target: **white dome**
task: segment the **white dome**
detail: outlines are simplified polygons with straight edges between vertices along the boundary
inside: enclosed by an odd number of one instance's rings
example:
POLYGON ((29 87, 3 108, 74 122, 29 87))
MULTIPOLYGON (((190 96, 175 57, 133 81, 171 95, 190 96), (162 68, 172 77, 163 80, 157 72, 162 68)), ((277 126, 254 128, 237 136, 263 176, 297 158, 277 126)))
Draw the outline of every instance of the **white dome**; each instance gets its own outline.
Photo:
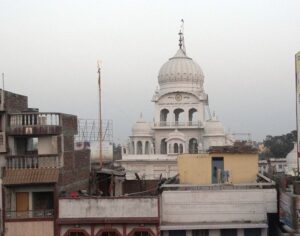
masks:
POLYGON ((225 131, 223 126, 221 122, 218 120, 217 120, 216 116, 213 115, 212 119, 208 120, 205 124, 205 136, 221 136, 225 135, 225 131))
POLYGON ((140 117, 138 121, 133 125, 132 132, 132 136, 153 136, 153 131, 150 124, 146 122, 140 117))
POLYGON ((202 70, 199 65, 186 55, 185 51, 180 48, 177 52, 174 57, 170 58, 161 68, 159 72, 158 79, 159 84, 161 89, 168 88, 181 88, 179 89, 190 88, 203 90, 204 76, 202 70))

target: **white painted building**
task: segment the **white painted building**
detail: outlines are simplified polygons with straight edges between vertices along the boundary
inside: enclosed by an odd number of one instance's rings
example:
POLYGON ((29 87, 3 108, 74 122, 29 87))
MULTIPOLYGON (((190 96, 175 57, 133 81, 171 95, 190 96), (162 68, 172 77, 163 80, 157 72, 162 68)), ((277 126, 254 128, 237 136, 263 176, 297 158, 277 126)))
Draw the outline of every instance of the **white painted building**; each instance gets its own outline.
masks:
POLYGON ((143 120, 142 115, 132 128, 132 134, 129 138, 128 142, 123 147, 122 161, 119 161, 128 172, 127 177, 129 179, 135 178, 134 172, 140 175, 147 179, 154 179, 161 174, 165 177, 169 177, 177 172, 176 160, 177 154, 188 153, 198 153, 206 151, 211 146, 219 146, 230 145, 233 143, 233 139, 230 135, 226 134, 223 126, 217 118, 215 114, 207 118, 205 110, 208 108, 208 96, 204 90, 204 75, 200 66, 187 55, 184 44, 183 34, 180 31, 179 48, 175 55, 168 60, 159 70, 158 79, 159 87, 155 92, 152 100, 155 106, 154 123, 149 123, 143 120))
POLYGON ((277 214, 277 204, 275 183, 256 183, 254 184, 243 184, 216 186, 218 185, 163 185, 164 190, 161 197, 161 212, 160 225, 161 235, 166 236, 230 236, 268 236, 268 214, 277 214))

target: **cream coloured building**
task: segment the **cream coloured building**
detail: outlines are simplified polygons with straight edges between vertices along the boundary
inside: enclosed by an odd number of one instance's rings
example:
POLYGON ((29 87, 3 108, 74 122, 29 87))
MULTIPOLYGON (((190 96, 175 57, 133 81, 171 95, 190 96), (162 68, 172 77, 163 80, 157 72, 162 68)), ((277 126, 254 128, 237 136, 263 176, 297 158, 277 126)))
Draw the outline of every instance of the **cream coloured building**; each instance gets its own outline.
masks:
POLYGON ((158 79, 159 88, 155 91, 152 100, 155 106, 154 123, 149 123, 143 120, 142 115, 132 128, 132 134, 129 138, 128 142, 123 147, 122 160, 119 161, 126 170, 128 179, 135 179, 135 172, 145 179, 155 179, 161 176, 166 178, 171 177, 177 174, 177 170, 176 159, 178 154, 189 153, 195 154, 204 152, 211 146, 220 146, 231 145, 233 141, 232 137, 225 133, 224 127, 214 114, 207 117, 206 111, 208 107, 208 96, 204 90, 204 75, 200 66, 190 57, 186 53, 183 34, 179 32, 179 48, 174 56, 169 59, 159 70, 158 79))

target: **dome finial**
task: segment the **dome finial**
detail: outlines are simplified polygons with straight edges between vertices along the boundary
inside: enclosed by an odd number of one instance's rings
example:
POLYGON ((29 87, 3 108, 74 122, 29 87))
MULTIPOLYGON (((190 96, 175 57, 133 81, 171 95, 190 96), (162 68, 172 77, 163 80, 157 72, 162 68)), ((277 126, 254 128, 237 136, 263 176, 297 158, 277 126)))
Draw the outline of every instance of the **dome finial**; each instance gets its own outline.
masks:
POLYGON ((181 19, 181 23, 180 30, 178 34, 179 34, 179 48, 183 50, 184 53, 186 53, 184 39, 184 21, 185 20, 181 19))

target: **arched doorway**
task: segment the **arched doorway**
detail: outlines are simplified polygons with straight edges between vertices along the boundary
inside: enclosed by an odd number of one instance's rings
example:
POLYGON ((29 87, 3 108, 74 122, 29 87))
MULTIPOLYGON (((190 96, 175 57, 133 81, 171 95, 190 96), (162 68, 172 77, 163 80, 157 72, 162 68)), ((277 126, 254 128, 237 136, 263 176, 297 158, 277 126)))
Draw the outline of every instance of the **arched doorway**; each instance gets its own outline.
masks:
POLYGON ((122 235, 117 229, 111 228, 105 228, 100 230, 99 230, 95 236, 122 236, 122 235))
POLYGON ((189 111, 189 125, 191 126, 197 124, 198 116, 197 110, 195 108, 191 108, 189 111))
POLYGON ((184 123, 184 119, 183 114, 184 114, 184 110, 180 108, 178 108, 174 110, 175 122, 176 127, 178 125, 182 125, 184 123))
POLYGON ((143 147, 142 149, 142 143, 143 142, 139 141, 137 143, 137 154, 143 154, 143 149, 142 151, 143 147))
POLYGON ((145 154, 150 154, 150 148, 149 141, 146 141, 145 144, 145 154))
POLYGON ((167 154, 167 143, 165 138, 161 140, 161 144, 160 147, 161 145, 160 150, 161 154, 167 154))
POLYGON ((167 109, 162 109, 160 112, 160 124, 161 126, 165 126, 167 125, 169 110, 167 109))
POLYGON ((65 232, 64 236, 90 236, 84 229, 76 228, 72 228, 74 229, 70 229, 65 232))
POLYGON ((175 143, 174 146, 174 153, 178 153, 179 152, 179 148, 178 143, 175 143))
POLYGON ((154 232, 149 228, 145 228, 139 227, 140 228, 135 228, 132 230, 130 232, 127 236, 155 236, 154 232))
POLYGON ((182 154, 183 152, 183 144, 180 144, 179 147, 179 153, 182 154))
POLYGON ((198 144, 197 139, 193 138, 192 137, 189 141, 189 152, 190 154, 194 154, 198 153, 198 144))

